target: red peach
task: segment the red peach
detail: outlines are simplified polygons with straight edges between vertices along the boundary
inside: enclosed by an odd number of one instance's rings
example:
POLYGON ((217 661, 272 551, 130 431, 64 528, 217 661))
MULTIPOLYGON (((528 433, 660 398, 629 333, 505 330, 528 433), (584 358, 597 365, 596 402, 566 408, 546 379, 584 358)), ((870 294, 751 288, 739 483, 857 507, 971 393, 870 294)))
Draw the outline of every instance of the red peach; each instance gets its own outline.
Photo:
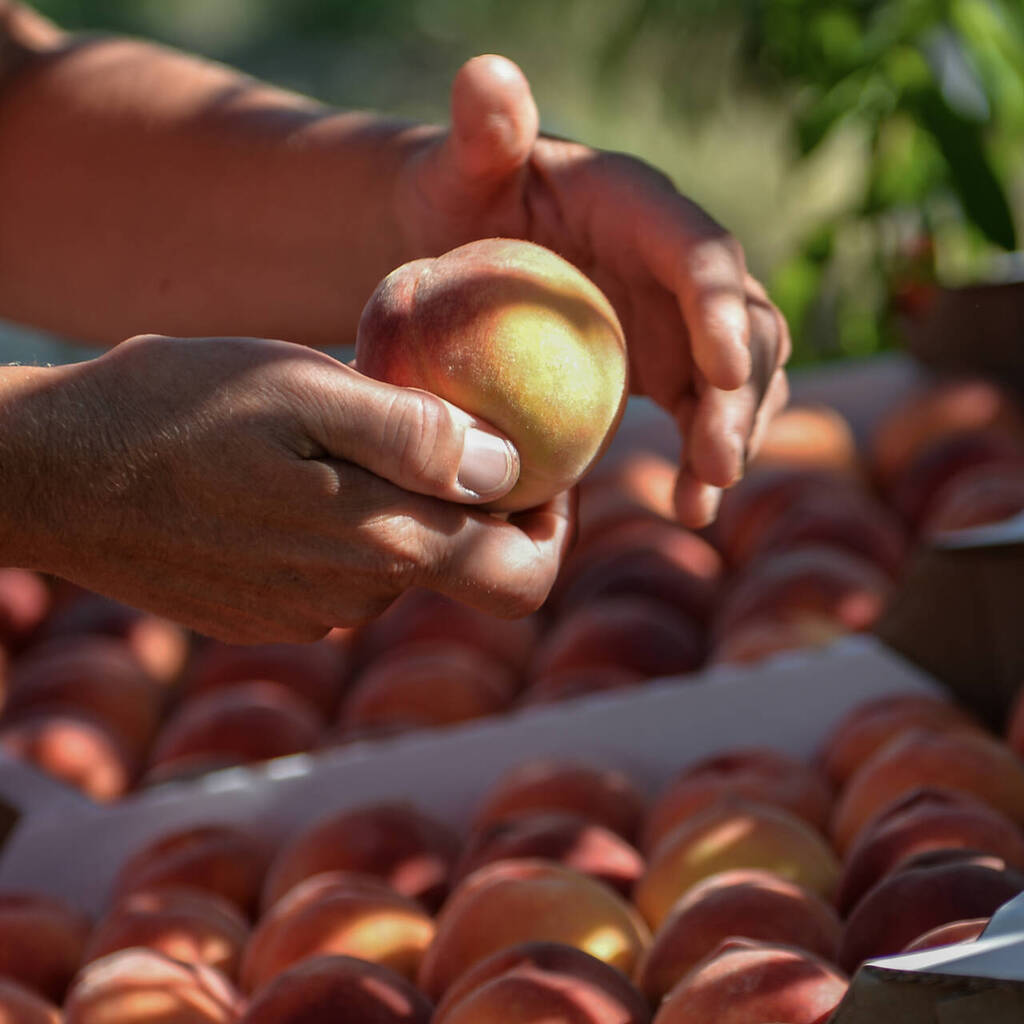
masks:
POLYGON ((734 939, 728 941, 684 977, 665 999, 654 1018, 654 1024, 760 1024, 766 1021, 784 1021, 788 1024, 817 1024, 828 1017, 845 995, 849 983, 843 974, 813 954, 783 945, 764 944, 734 939))
POLYGON ((646 809, 646 801, 625 774, 613 769, 553 758, 533 758, 522 762, 504 775, 484 796, 474 816, 473 828, 479 830, 491 824, 525 812, 560 811, 576 814, 603 825, 632 842, 636 837, 646 809))
POLYGON ((644 675, 630 669, 612 666, 598 666, 589 668, 570 669, 536 677, 524 690, 520 701, 521 705, 551 704, 595 693, 626 689, 648 681, 644 675))
POLYGON ((296 884, 313 875, 329 871, 343 871, 369 874, 385 879, 397 892, 421 902, 430 909, 436 908, 447 893, 450 875, 458 853, 458 839, 450 829, 406 803, 379 803, 343 810, 315 823, 284 848, 273 864, 265 882, 263 904, 267 909, 296 884))
POLYGON ((860 704, 841 719, 822 744, 819 756, 824 772, 835 787, 843 788, 859 767, 888 742, 912 728, 921 727, 936 731, 976 730, 980 728, 964 710, 942 697, 922 694, 882 697, 860 704))
POLYGON ((243 991, 254 992, 294 964, 314 956, 328 954, 345 955, 386 966, 412 981, 415 977, 425 950, 434 937, 434 923, 421 904, 388 888, 379 880, 333 872, 314 876, 293 887, 270 908, 253 933, 242 964, 241 979, 243 991))
POLYGON ((675 905, 656 933, 637 975, 638 984, 653 1005, 657 1005, 678 981, 724 941, 733 936, 796 947, 834 961, 843 927, 834 909, 812 892, 769 872, 752 869, 738 869, 710 876, 690 889, 675 905))
POLYGON ((383 614, 360 630, 354 642, 355 656, 358 667, 365 666, 383 654, 413 643, 450 641, 475 647, 505 663, 517 674, 522 672, 532 654, 540 629, 538 616, 530 616, 520 619, 500 619, 432 591, 412 589, 401 596, 383 614))
POLYGON ((0 893, 0 975, 15 981, 55 1002, 60 1002, 71 979, 80 964, 90 925, 86 918, 59 901, 39 894, 6 891, 0 893))
POLYGON ((496 860, 538 858, 554 861, 601 881, 627 898, 643 871, 644 861, 639 852, 616 833, 601 825, 575 814, 542 811, 524 813, 495 822, 473 833, 464 848, 454 876, 457 880, 496 860))
POLYGON ((63 1016, 60 1008, 29 989, 7 978, 0 978, 0 1015, 7 1024, 62 1024, 63 1016))
POLYGON ((811 614, 779 619, 770 613, 750 619, 738 626, 727 636, 720 638, 712 651, 709 660, 711 664, 753 664, 773 655, 789 651, 822 648, 848 633, 846 627, 829 617, 811 614))
POLYGON ((65 1006, 65 1024, 138 1024, 142 1021, 158 1020, 162 1024, 234 1024, 240 1014, 241 1002, 237 993, 220 972, 201 964, 185 964, 153 950, 133 948, 115 952, 86 966, 75 979, 65 1006))
POLYGON ((426 726, 446 725, 494 714, 508 707, 518 687, 510 669, 492 657, 465 645, 438 642, 433 644, 419 643, 402 647, 373 663, 360 674, 342 705, 341 719, 346 725, 357 727, 383 725, 393 721, 419 723, 426 726))
POLYGON ((651 677, 691 672, 699 666, 704 656, 703 632, 695 620, 661 601, 633 596, 601 599, 577 608, 560 620, 539 646, 533 665, 533 674, 540 675, 576 668, 603 666, 625 667, 651 677))
POLYGON ((432 1024, 535 1024, 539 1021, 562 1021, 574 1024, 648 1024, 650 1011, 641 995, 620 972, 594 957, 573 947, 556 943, 533 942, 521 944, 499 952, 470 968, 447 990, 432 1019, 432 1024))
POLYGON ((846 970, 852 972, 865 960, 897 953, 925 932, 949 922, 990 915, 1024 890, 1024 874, 1007 867, 1001 858, 960 850, 932 851, 923 857, 915 858, 899 870, 884 878, 861 899, 847 919, 837 961, 846 970))
POLYGON ((3 716, 8 721, 36 712, 75 709, 88 712, 109 727, 135 756, 150 743, 158 723, 162 697, 158 685, 144 673, 123 642, 107 637, 69 636, 53 639, 24 655, 10 673, 8 697, 3 716))
POLYGON ((98 594, 83 592, 65 603, 50 616, 41 632, 41 637, 46 640, 62 636, 101 635, 121 640, 145 672, 160 685, 167 686, 177 681, 184 667, 189 651, 189 636, 181 626, 168 620, 130 607, 98 594))
POLYGON ((970 795, 953 790, 926 788, 913 791, 903 799, 889 805, 864 827, 846 857, 836 901, 841 913, 848 914, 867 891, 882 878, 896 870, 910 858, 930 850, 958 848, 971 849, 999 856, 1018 870, 1024 871, 1024 835, 1009 818, 970 795))
POLYGON ((889 577, 866 559, 836 548, 809 544, 764 557, 746 568, 723 598, 715 620, 716 637, 725 638, 746 622, 770 614, 779 619, 803 618, 809 615, 831 618, 849 630, 862 630, 871 626, 880 614, 892 588, 889 577))
POLYGON ((206 964, 217 969, 233 980, 237 975, 243 951, 248 939, 248 925, 238 909, 232 904, 210 892, 195 888, 182 887, 132 893, 117 903, 91 935, 82 961, 87 963, 122 949, 141 947, 153 949, 181 962, 206 964))
POLYGON ((907 953, 921 951, 950 945, 973 942, 980 938, 990 921, 990 916, 950 922, 927 931, 907 945, 902 952, 907 953))
POLYGON ((847 419, 836 410, 821 404, 789 405, 774 417, 768 426, 753 464, 758 470, 768 466, 814 470, 826 470, 858 480, 863 473, 854 435, 847 419))
POLYGON ((0 730, 0 745, 8 752, 34 765, 47 774, 77 789, 95 801, 104 802, 117 800, 130 789, 136 774, 135 760, 117 735, 100 721, 92 718, 85 712, 70 711, 49 713, 27 714, 0 730))
POLYGON ((688 768, 662 791, 646 818, 641 847, 648 852, 654 850, 665 835, 683 822, 723 799, 731 797, 779 806, 791 812, 821 831, 827 828, 832 802, 830 787, 810 766, 790 756, 769 748, 743 748, 728 751, 702 760, 688 768))
POLYGON ((633 901, 649 923, 656 929, 670 912, 676 901, 694 885, 712 875, 734 868, 757 868, 767 870, 807 888, 828 900, 832 897, 838 880, 839 865, 832 851, 820 835, 802 820, 781 808, 731 798, 722 800, 684 822, 666 835, 649 856, 647 870, 635 887, 633 901))
POLYGON ((115 899, 123 900, 132 893, 181 886, 193 886, 219 895, 248 915, 255 909, 269 858, 268 848, 253 835, 241 829, 213 824, 204 824, 171 831, 144 845, 121 866, 115 881, 115 899))
POLYGON ((437 933, 423 960, 418 985, 430 998, 439 998, 460 975, 482 959, 509 946, 526 941, 551 941, 572 945, 631 975, 650 940, 649 932, 634 910, 607 886, 573 870, 544 860, 513 860, 490 863, 459 883, 437 917, 437 933))
POLYGON ((249 763, 297 753, 311 749, 317 744, 321 730, 320 718, 310 704, 278 684, 266 682, 253 682, 214 691, 186 702, 164 725, 154 744, 150 758, 150 767, 164 768, 182 760, 199 756, 235 759, 236 763, 249 763))
POLYGON ((984 734, 969 732, 934 733, 923 729, 912 729, 893 739, 862 764, 849 781, 835 808, 831 829, 834 843, 841 853, 848 851, 862 828, 885 806, 923 786, 953 789, 971 794, 1019 824, 1024 823, 1024 767, 1009 748, 984 734))
POLYGON ((600 290, 574 266, 542 246, 518 240, 492 238, 467 243, 435 259, 418 259, 391 272, 374 292, 363 311, 356 340, 356 364, 360 372, 392 384, 425 389, 489 423, 510 438, 520 455, 520 477, 510 493, 491 507, 512 512, 533 507, 572 487, 602 454, 623 411, 627 394, 625 340, 614 309, 600 290))
POLYGON ((333 713, 341 693, 347 670, 345 646, 325 640, 308 644, 288 644, 278 643, 242 646, 209 641, 199 651, 189 671, 182 691, 190 697, 239 684, 257 681, 273 682, 292 692, 310 704, 325 718, 333 713))
POLYGON ((999 463, 992 465, 986 464, 961 471, 937 493, 921 525, 921 534, 926 538, 933 538, 943 533, 1000 522, 1015 516, 1024 510, 1024 464, 1010 464, 999 463))
POLYGON ((1015 399, 992 381, 974 378, 960 378, 922 386, 888 411, 875 428, 870 443, 870 456, 874 474, 884 487, 904 475, 919 452, 946 438, 982 430, 992 430, 1009 438, 1024 438, 1024 422, 1015 399))
POLYGON ((346 956, 325 955, 304 960, 278 976, 253 997, 242 1018, 242 1024, 308 1024, 339 1019, 339 1007, 344 1007, 344 1020, 369 1024, 431 1024, 431 1005, 415 987, 399 974, 383 966, 346 956))
POLYGON ((658 521, 639 521, 625 524, 583 549, 574 551, 566 562, 549 603, 562 614, 600 600, 621 597, 652 598, 677 609, 682 615, 706 621, 718 596, 722 574, 722 559, 706 540, 674 523, 658 521))

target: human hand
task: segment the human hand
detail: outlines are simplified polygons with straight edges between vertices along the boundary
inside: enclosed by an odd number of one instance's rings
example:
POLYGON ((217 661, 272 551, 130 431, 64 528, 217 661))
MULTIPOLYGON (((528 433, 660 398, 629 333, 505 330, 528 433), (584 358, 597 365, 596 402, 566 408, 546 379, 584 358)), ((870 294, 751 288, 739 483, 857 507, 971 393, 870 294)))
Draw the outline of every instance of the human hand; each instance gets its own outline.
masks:
POLYGON ((697 527, 713 520, 722 491, 741 476, 747 459, 757 450, 764 427, 789 396, 783 367, 791 348, 785 322, 759 283, 747 273, 741 246, 703 210, 678 193, 667 177, 628 155, 596 151, 574 142, 539 136, 537 109, 521 70, 503 57, 483 56, 466 63, 457 75, 452 92, 452 127, 448 132, 425 135, 408 164, 398 194, 409 256, 433 255, 481 236, 527 237, 558 252, 585 271, 614 303, 627 337, 633 393, 648 395, 673 416, 685 441, 676 491, 676 511, 683 522, 697 527))
POLYGON ((33 455, 33 565, 132 604, 168 616, 211 636, 237 642, 313 640, 335 625, 353 625, 375 616, 409 586, 427 587, 499 615, 522 615, 540 606, 554 579, 568 538, 567 496, 506 521, 471 507, 509 491, 518 476, 518 457, 509 443, 478 421, 432 395, 371 380, 322 353, 283 342, 239 338, 177 339, 148 336, 128 340, 97 360, 60 368, 34 419, 47 425, 33 455))

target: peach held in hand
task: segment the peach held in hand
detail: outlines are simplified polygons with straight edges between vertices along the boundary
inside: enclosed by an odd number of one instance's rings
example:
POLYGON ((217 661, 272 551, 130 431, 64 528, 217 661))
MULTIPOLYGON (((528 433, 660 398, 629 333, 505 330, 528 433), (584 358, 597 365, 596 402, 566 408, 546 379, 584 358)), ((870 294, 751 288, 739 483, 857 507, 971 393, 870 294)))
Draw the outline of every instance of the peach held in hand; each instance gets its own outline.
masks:
POLYGON ((356 364, 361 373, 393 384, 429 390, 506 434, 519 452, 521 466, 518 484, 490 507, 504 512, 535 507, 574 485, 600 455, 622 412, 626 391, 626 359, 623 332, 609 301, 587 277, 556 254, 536 244, 510 239, 486 239, 466 244, 437 258, 417 260, 397 268, 383 280, 363 310, 356 345, 356 364))

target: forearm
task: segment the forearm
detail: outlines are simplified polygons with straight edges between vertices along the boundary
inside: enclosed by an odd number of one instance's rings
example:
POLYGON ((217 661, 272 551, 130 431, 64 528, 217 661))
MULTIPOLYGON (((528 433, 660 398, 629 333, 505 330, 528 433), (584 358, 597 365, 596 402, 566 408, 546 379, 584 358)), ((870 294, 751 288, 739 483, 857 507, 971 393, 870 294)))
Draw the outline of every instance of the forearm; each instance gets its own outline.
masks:
POLYGON ((379 277, 405 259, 393 205, 395 175, 424 130, 362 114, 338 114, 307 99, 257 83, 229 69, 131 39, 69 39, 56 34, 36 43, 0 91, 0 315, 88 340, 109 344, 136 333, 256 335, 320 345, 350 342, 362 306, 379 277))

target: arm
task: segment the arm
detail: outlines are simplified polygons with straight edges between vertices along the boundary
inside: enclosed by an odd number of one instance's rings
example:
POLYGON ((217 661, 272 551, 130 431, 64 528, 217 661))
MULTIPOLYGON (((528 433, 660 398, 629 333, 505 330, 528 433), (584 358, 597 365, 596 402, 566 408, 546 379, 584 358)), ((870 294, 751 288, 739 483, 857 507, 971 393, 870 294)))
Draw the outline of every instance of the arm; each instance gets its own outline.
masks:
POLYGON ((178 335, 244 334, 321 345, 350 343, 362 305, 379 279, 408 256, 401 249, 392 193, 398 169, 425 130, 362 114, 338 114, 303 97, 261 84, 227 68, 132 39, 69 37, 23 6, 7 6, 0 32, 0 155, 0 315, 106 345, 145 330, 178 335))

